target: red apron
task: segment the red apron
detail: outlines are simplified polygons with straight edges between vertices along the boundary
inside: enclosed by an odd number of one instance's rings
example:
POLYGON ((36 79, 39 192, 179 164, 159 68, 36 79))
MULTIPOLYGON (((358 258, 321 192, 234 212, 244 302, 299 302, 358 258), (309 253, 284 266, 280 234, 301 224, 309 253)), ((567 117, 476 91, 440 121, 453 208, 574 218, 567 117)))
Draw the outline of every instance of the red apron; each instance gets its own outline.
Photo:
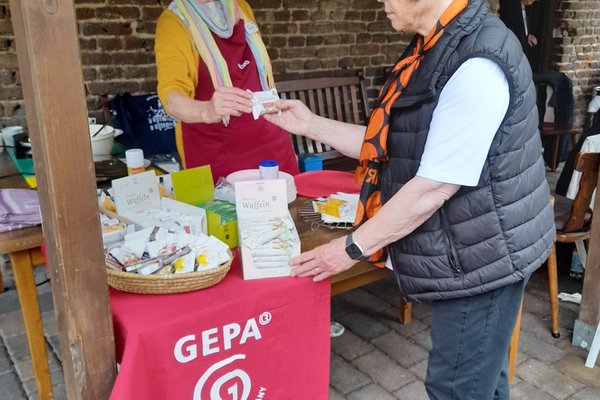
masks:
MULTIPOLYGON (((252 114, 244 114, 239 117, 232 116, 226 128, 222 123, 208 124, 200 123, 192 124, 182 123, 183 149, 187 168, 210 164, 214 180, 233 172, 244 169, 257 169, 260 161, 270 159, 278 161, 280 170, 294 175, 300 172, 288 132, 261 118, 254 120, 252 114)), ((257 91, 262 91, 255 61, 251 51, 246 42, 244 22, 240 20, 235 26, 232 36, 228 39, 223 39, 213 35, 222 55, 227 61, 232 82, 235 87, 257 91)), ((200 58, 195 100, 206 101, 211 99, 214 92, 214 88, 207 67, 200 58)))

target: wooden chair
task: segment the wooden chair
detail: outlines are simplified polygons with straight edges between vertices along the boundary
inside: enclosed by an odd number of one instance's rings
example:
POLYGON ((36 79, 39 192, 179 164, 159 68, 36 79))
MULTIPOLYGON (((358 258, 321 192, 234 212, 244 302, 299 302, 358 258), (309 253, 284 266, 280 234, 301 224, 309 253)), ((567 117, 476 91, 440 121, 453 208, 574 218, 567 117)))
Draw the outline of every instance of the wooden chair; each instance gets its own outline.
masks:
MULTIPOLYGON (((275 83, 281 99, 300 99, 314 113, 320 116, 348 123, 366 125, 369 115, 368 99, 362 75, 358 74, 356 76, 346 77, 334 77, 280 81, 275 83)), ((292 135, 293 148, 298 156, 305 154, 317 154, 323 158, 325 168, 350 170, 356 168, 357 162, 345 156, 328 146, 301 136, 292 135)))
POLYGON ((582 133, 582 129, 572 127, 554 122, 540 122, 539 128, 541 136, 552 142, 552 146, 548 146, 551 153, 549 157, 550 161, 548 165, 551 171, 556 171, 559 163, 559 158, 560 140, 565 136, 569 137, 573 146, 577 143, 577 136, 582 133))
MULTIPOLYGON (((574 201, 560 195, 554 195, 555 224, 556 226, 557 242, 564 243, 575 243, 582 262, 585 267, 586 255, 584 241, 589 239, 592 213, 590 206, 591 198, 597 183, 600 166, 600 153, 593 153, 579 152, 576 157, 574 169, 582 173, 577 194, 574 201)), ((553 247, 548 262, 548 280, 552 321, 551 334, 557 339, 560 335, 559 330, 558 307, 557 266, 555 245, 553 247)))

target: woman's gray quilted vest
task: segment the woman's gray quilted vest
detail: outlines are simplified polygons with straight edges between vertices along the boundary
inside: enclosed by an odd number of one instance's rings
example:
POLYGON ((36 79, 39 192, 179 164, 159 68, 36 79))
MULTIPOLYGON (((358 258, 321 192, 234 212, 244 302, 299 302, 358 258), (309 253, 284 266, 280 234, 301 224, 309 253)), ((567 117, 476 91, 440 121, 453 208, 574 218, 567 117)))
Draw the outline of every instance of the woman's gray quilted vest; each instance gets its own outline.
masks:
MULTIPOLYGON (((432 115, 443 86, 464 61, 473 57, 486 57, 498 63, 506 73, 510 90, 510 103, 506 116, 494 138, 477 187, 463 187, 438 211, 410 235, 388 246, 401 290, 408 299, 423 301, 457 298, 478 294, 519 281, 539 267, 546 259, 555 237, 553 214, 542 155, 534 88, 530 68, 519 43, 498 18, 489 13, 486 2, 471 0, 466 10, 449 25, 440 40, 426 56, 402 95, 393 106, 388 145, 389 161, 385 163, 381 174, 382 196, 384 203, 416 174, 424 148, 432 115)), ((409 54, 412 46, 404 53, 409 54)))

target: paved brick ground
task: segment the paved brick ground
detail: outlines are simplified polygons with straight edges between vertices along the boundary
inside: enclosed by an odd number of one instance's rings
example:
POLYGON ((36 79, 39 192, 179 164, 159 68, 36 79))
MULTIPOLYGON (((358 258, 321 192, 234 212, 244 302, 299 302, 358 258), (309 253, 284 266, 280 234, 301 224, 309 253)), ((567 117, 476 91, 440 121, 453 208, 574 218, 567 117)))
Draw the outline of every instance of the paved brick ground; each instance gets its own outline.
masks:
MULTIPOLYGON (((332 299, 332 317, 346 326, 346 333, 331 340, 330 400, 386 400, 390 399, 427 400, 423 384, 427 362, 427 353, 431 346, 429 332, 431 314, 429 305, 414 305, 412 324, 404 326, 397 322, 398 293, 393 279, 378 282, 336 297, 332 299)), ((573 323, 578 314, 579 305, 560 302, 561 339, 553 339, 549 332, 550 321, 545 267, 534 274, 526 290, 516 377, 512 390, 512 400, 600 400, 600 364, 593 369, 584 368, 586 352, 570 345, 573 323)), ((8 290, 0 296, 0 400, 38 399, 18 302, 10 274, 5 266, 4 286, 8 290)), ((50 285, 43 267, 36 271, 45 332, 56 399, 66 399, 58 346, 56 322, 54 318, 50 285)), ((568 276, 569 248, 559 246, 559 291, 570 293, 581 291, 581 283, 568 276)))

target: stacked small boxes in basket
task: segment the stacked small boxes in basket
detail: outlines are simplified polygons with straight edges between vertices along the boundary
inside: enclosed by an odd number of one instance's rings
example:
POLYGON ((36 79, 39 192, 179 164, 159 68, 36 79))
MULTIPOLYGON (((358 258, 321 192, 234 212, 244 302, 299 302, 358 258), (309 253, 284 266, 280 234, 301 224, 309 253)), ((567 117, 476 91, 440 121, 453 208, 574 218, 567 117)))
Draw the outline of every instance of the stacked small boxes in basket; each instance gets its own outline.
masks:
MULTIPOLYGON (((233 256, 227 244, 215 237, 207 235, 207 222, 205 210, 190 204, 165 197, 160 198, 159 181, 153 170, 112 181, 112 192, 101 191, 99 197, 107 266, 107 278, 109 286, 126 292, 152 294, 180 293, 210 287, 222 280, 230 269, 233 256)), ((193 172, 196 179, 194 187, 180 187, 181 199, 189 198, 190 192, 201 201, 212 197, 213 182, 209 167, 207 167, 193 172)))

